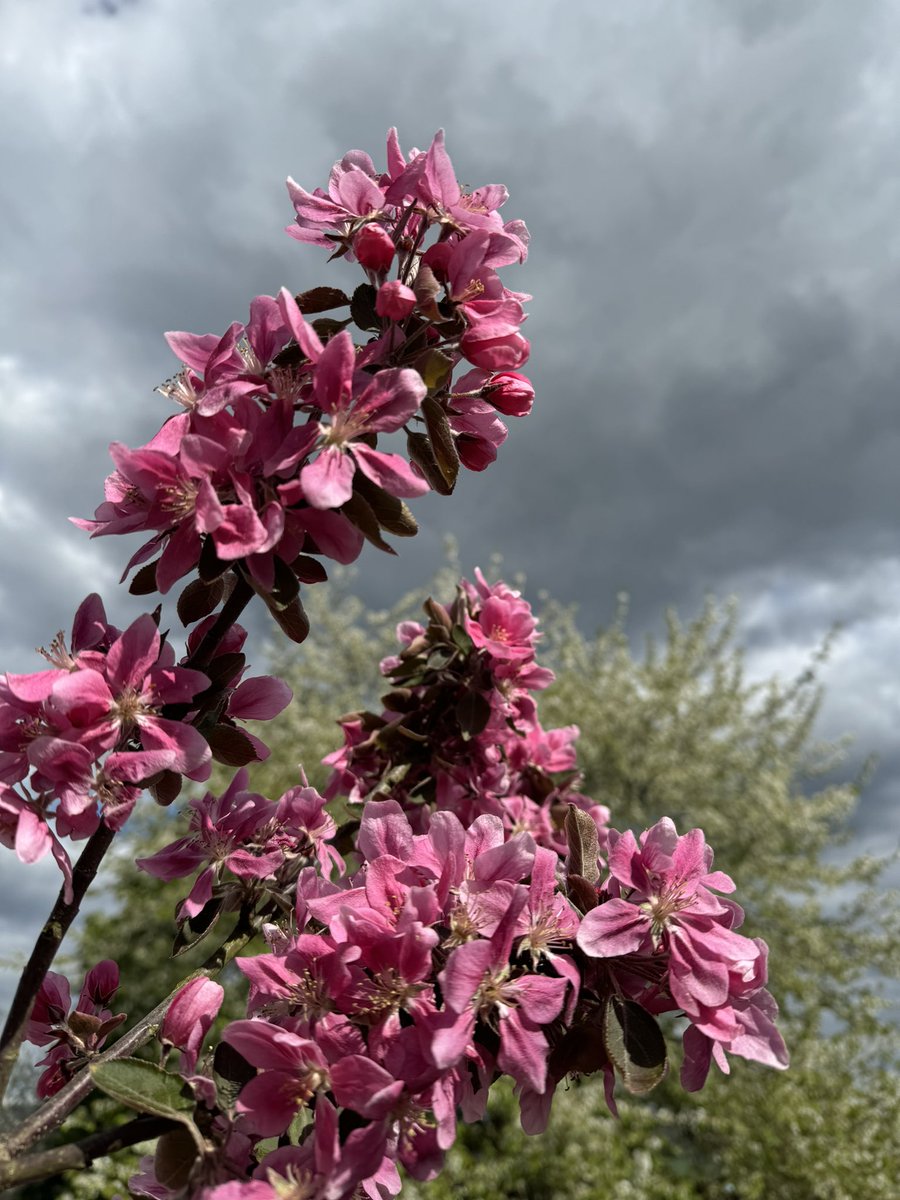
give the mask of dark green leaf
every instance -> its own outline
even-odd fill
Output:
[[[270,611],[273,606],[284,609],[297,597],[300,585],[298,577],[284,561],[276,556],[274,560],[274,583],[271,591],[266,601]]]
[[[438,401],[429,395],[423,401],[421,410],[424,418],[432,449],[434,460],[451,492],[458,476],[460,461],[455,442],[446,413]]]
[[[636,1002],[613,996],[607,1001],[603,1021],[603,1039],[609,1057],[621,1075],[627,1091],[635,1095],[646,1095],[663,1079],[668,1068],[665,1040],[656,1020]]]
[[[343,321],[332,318],[324,317],[318,318],[311,322],[313,328],[322,340],[326,341],[346,328],[351,323],[349,318]]]
[[[354,488],[367,502],[381,527],[394,535],[402,537],[414,536],[418,530],[418,525],[411,511],[403,501],[389,493],[363,476],[361,472],[357,472],[354,478]]]
[[[198,565],[198,577],[205,582],[210,582],[222,575],[228,570],[231,564],[218,558],[212,538],[207,536],[201,549]]]
[[[133,1058],[124,1058],[91,1065],[90,1071],[96,1085],[105,1093],[125,1106],[138,1112],[181,1121],[185,1120],[194,1107],[194,1099],[182,1095],[184,1083],[181,1077],[168,1073],[149,1062]]]
[[[350,499],[342,506],[340,511],[360,530],[368,541],[384,552],[395,555],[396,551],[381,537],[381,528],[375,513],[369,504],[358,491],[355,489]]]
[[[425,434],[417,432],[407,432],[407,446],[409,457],[420,469],[423,475],[434,491],[441,495],[450,495],[454,487],[448,484],[444,475],[436,461],[429,438]]]
[[[223,901],[221,897],[213,896],[196,915],[179,923],[171,952],[173,958],[180,956],[201,942],[211,931],[221,916],[223,908]]]

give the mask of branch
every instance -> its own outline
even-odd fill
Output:
[[[199,643],[196,649],[183,664],[193,669],[201,670],[209,664],[217,647],[254,595],[253,588],[244,576],[235,570],[236,584],[215,621]]]
[[[167,997],[108,1049],[91,1060],[91,1065],[129,1056],[153,1037],[161,1024],[171,1002],[185,984],[198,977],[214,978],[252,937],[255,933],[243,912],[232,933],[223,945],[216,950],[202,967],[181,981]],[[87,1066],[58,1092],[8,1134],[0,1140],[0,1178],[11,1160],[61,1124],[69,1114],[94,1088],[94,1080]]]
[[[35,999],[61,943],[79,910],[83,898],[94,879],[101,862],[114,837],[114,831],[102,823],[88,841],[73,871],[71,903],[65,900],[65,889],[61,889],[55,905],[38,938],[28,962],[22,973],[0,1040],[0,1100],[5,1093],[20,1047]]]
[[[0,1190],[48,1178],[67,1170],[89,1168],[96,1159],[108,1156],[128,1147],[153,1139],[178,1126],[178,1122],[164,1118],[144,1115],[111,1129],[97,1132],[79,1141],[34,1154],[0,1166]]]

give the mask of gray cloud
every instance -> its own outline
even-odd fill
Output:
[[[799,660],[838,616],[848,628],[831,670],[827,731],[851,728],[884,759],[863,811],[861,834],[896,839],[899,763],[891,748],[900,701],[887,664],[896,660],[898,457],[896,316],[900,295],[896,87],[898,12],[884,0],[795,2],[575,5],[457,3],[451,11],[399,0],[312,6],[273,0],[250,17],[238,0],[83,4],[46,0],[41,6],[4,4],[2,161],[11,166],[0,183],[0,516],[3,667],[24,671],[88,589],[110,591],[124,559],[123,546],[88,541],[63,518],[92,511],[108,468],[106,443],[146,441],[168,410],[152,389],[175,365],[160,335],[167,327],[211,331],[242,317],[252,294],[329,278],[322,256],[287,239],[286,173],[313,187],[349,145],[380,151],[389,124],[422,146],[442,124],[461,179],[509,184],[511,215],[526,217],[534,236],[531,259],[508,283],[535,293],[528,325],[539,404],[530,419],[514,425],[493,471],[464,479],[451,502],[427,497],[417,508],[423,533],[392,562],[369,552],[359,576],[373,602],[388,602],[440,562],[443,533],[456,533],[467,569],[497,549],[538,588],[579,604],[587,626],[609,617],[620,588],[632,592],[635,632],[654,626],[665,603],[692,608],[706,591],[738,590],[745,599],[747,633],[760,670]],[[112,615],[123,624],[136,610],[124,595],[111,598]]]

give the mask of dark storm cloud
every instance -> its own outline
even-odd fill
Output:
[[[862,747],[889,750],[900,706],[890,662],[900,647],[897,608],[898,309],[897,10],[877,0],[613,5],[346,3],[321,10],[280,0],[253,13],[236,0],[80,6],[52,0],[4,8],[2,152],[8,169],[0,181],[0,499],[2,668],[33,669],[32,646],[47,642],[88,589],[110,592],[123,562],[123,546],[88,541],[63,518],[92,511],[109,467],[106,443],[146,441],[168,410],[152,388],[175,369],[161,331],[224,329],[255,293],[335,279],[320,253],[299,247],[280,231],[291,216],[282,181],[289,171],[308,188],[325,181],[332,159],[352,145],[381,156],[385,129],[396,122],[406,147],[445,125],[456,170],[466,183],[507,182],[510,216],[524,216],[534,235],[529,263],[507,273],[509,286],[534,292],[528,326],[539,402],[531,418],[514,426],[493,471],[463,479],[452,501],[428,497],[416,508],[423,532],[392,562],[367,551],[359,582],[373,602],[388,603],[440,563],[443,533],[456,533],[466,570],[501,549],[510,570],[525,570],[531,586],[580,604],[586,626],[610,617],[618,590],[630,591],[635,633],[654,625],[665,603],[691,610],[705,591],[739,590],[746,600],[753,657],[763,670],[799,665],[838,615],[848,628],[829,679],[828,731],[855,728]],[[896,836],[898,762],[888,753],[861,826]],[[121,624],[137,611],[122,595],[109,606]]]

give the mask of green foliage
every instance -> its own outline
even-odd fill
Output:
[[[792,1069],[780,1073],[737,1061],[730,1079],[714,1074],[701,1095],[688,1097],[677,1085],[678,1047],[669,1029],[674,1070],[651,1098],[622,1101],[620,1121],[610,1119],[596,1080],[559,1091],[548,1134],[532,1139],[520,1132],[512,1093],[499,1088],[484,1123],[461,1129],[444,1174],[432,1183],[406,1185],[413,1200],[588,1200],[600,1195],[631,1200],[720,1200],[895,1200],[900,1169],[900,1084],[897,1077],[898,1039],[882,1010],[882,996],[900,966],[900,932],[896,901],[880,885],[884,861],[848,857],[846,844],[863,777],[845,783],[847,744],[816,744],[812,730],[821,698],[818,673],[827,645],[798,680],[749,683],[735,638],[735,610],[710,604],[685,626],[670,614],[665,640],[635,655],[626,632],[624,611],[593,639],[582,635],[572,613],[551,603],[544,610],[543,660],[557,671],[557,682],[541,701],[544,726],[578,723],[585,792],[611,807],[613,825],[641,829],[668,813],[682,830],[699,824],[716,850],[716,865],[734,876],[748,914],[744,932],[770,942],[772,990],[785,1010]],[[395,622],[417,615],[422,596],[410,595],[391,611],[373,614],[339,584],[307,589],[312,636],[299,648],[280,640],[269,648],[270,668],[294,686],[295,702],[262,732],[274,753],[252,771],[252,786],[273,798],[297,782],[300,761],[319,787],[328,776],[319,759],[340,744],[336,715],[379,703],[378,660],[393,651]],[[107,902],[84,922],[78,956],[86,966],[105,956],[119,959],[127,989],[121,1005],[139,1017],[195,965],[194,957],[168,961],[174,905],[186,890],[182,881],[167,885],[132,870],[130,853],[148,853],[181,833],[170,811],[148,807],[108,879]],[[450,595],[457,572],[452,563],[432,594]],[[229,1003],[237,1014],[243,991],[229,988]],[[44,1185],[46,1197],[81,1195]],[[96,1196],[112,1194],[98,1178]]]

